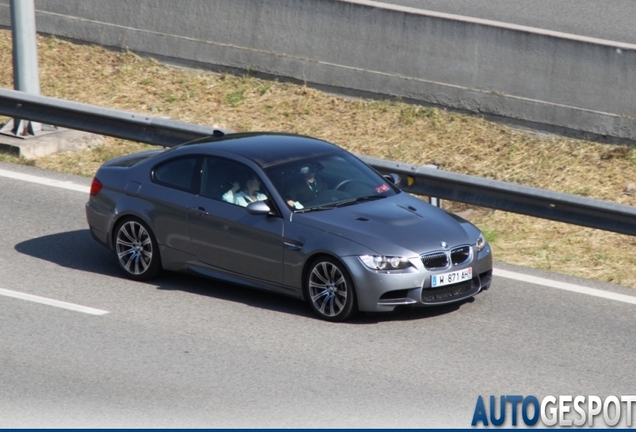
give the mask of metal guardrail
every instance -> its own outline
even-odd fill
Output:
[[[135,141],[170,147],[197,138],[214,134],[214,128],[186,123],[165,118],[149,116],[48,97],[6,89],[0,89],[0,114],[16,118],[28,120]]]
[[[418,166],[368,157],[360,158],[382,173],[397,173],[403,177],[401,189],[416,194],[430,196],[562,222],[630,235],[636,235],[636,207],[573,195],[435,169],[431,166]],[[214,128],[154,117],[4,89],[0,89],[0,114],[135,141],[170,147],[193,139],[214,134]]]
[[[600,200],[483,178],[439,170],[431,167],[411,165],[362,156],[364,161],[382,173],[393,172],[410,179],[411,186],[402,185],[401,189],[420,195],[434,196],[450,200],[562,222],[630,235],[636,235],[636,207]]]

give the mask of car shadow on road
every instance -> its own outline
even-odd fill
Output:
[[[15,244],[15,250],[23,254],[50,262],[66,268],[107,276],[129,280],[122,273],[117,264],[114,254],[94,241],[88,229],[46,235]],[[280,312],[312,319],[317,319],[310,309],[308,304],[297,299],[244,286],[192,275],[164,271],[161,276],[148,282],[137,282],[154,286],[158,289],[168,291],[175,290],[245,304],[252,307]],[[428,308],[404,308],[391,313],[361,313],[349,320],[345,324],[376,324],[387,321],[420,320],[456,312],[465,304],[474,301],[469,299],[455,304]]]
[[[312,318],[313,316],[307,304],[295,298],[254,288],[249,286],[236,284],[195,275],[172,272],[163,272],[157,279],[153,279],[151,283],[157,286],[158,290],[176,290],[192,294],[212,297],[217,299],[244,304],[251,307],[285,313],[287,314]]]
[[[116,275],[119,270],[113,255],[105,248],[96,243],[91,236],[89,229],[52,234],[24,241],[15,245],[15,250],[23,254],[50,262],[58,265],[67,268],[105,275]]]
[[[35,238],[18,243],[14,247],[16,251],[22,254],[56,264],[66,268],[125,280],[130,283],[141,284],[155,287],[160,290],[171,291],[180,291],[245,304],[252,307],[267,309],[299,316],[312,317],[311,312],[306,304],[294,298],[273,294],[248,287],[186,274],[171,272],[164,272],[157,278],[147,282],[134,282],[124,276],[117,263],[114,253],[95,242],[88,229],[53,234]]]

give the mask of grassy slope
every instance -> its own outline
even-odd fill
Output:
[[[634,205],[636,197],[624,191],[631,182],[636,183],[636,151],[632,148],[541,135],[518,130],[474,116],[457,114],[440,109],[387,101],[357,100],[326,94],[303,86],[221,74],[172,68],[127,52],[112,52],[93,46],[76,45],[53,38],[38,37],[41,91],[44,95],[201,124],[214,125],[240,131],[270,130],[307,134],[331,141],[356,153],[415,164],[435,164],[446,170]],[[463,214],[483,229],[491,243],[497,260],[636,287],[636,276],[632,270],[636,264],[636,238],[486,209],[467,209],[465,205],[448,203],[446,207]],[[106,137],[99,147],[79,153],[53,155],[30,163],[43,168],[91,176],[102,162],[117,155],[148,148],[141,144]],[[0,33],[0,87],[13,88],[10,32],[3,29]],[[7,156],[0,156],[0,160],[25,163]]]

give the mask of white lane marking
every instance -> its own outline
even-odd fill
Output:
[[[76,191],[89,193],[90,189],[89,187],[68,181],[62,181],[26,174],[0,169],[0,176],[29,182]]]
[[[554,288],[588,295],[622,302],[636,305],[636,297],[627,295],[619,294],[592,288],[584,287],[563,282],[555,281],[548,279],[532,276],[495,268],[492,273],[496,276],[511,279]]]
[[[110,312],[93,308],[56,300],[38,296],[0,288],[0,295],[47,305],[83,313],[94,315],[103,315]]]
[[[535,284],[593,296],[622,302],[632,304],[636,304],[636,297],[613,293],[596,289],[583,287],[575,285],[527,275],[495,268],[493,270],[495,276],[522,281],[529,282]],[[82,192],[89,193],[90,189],[89,187],[70,182],[65,182],[32,175],[17,173],[10,171],[0,169],[0,176],[61,188]]]

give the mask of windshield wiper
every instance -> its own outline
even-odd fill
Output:
[[[295,209],[294,212],[297,213],[302,213],[315,211],[330,210],[334,209],[336,207],[334,206],[319,206],[315,207],[312,207],[300,209]]]
[[[384,195],[366,195],[368,196],[363,196],[352,199],[342,201],[334,204],[300,209],[296,209],[294,213],[301,213],[314,211],[331,210],[340,207],[354,204],[366,201],[376,200],[388,197]]]
[[[376,200],[388,197],[384,195],[365,195],[367,196],[356,197],[358,198],[343,201],[338,203],[333,206],[336,207],[340,207],[354,204],[366,201]]]

